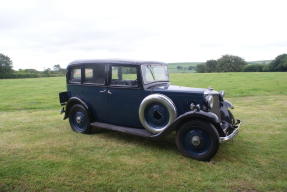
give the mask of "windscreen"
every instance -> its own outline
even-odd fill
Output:
[[[143,80],[145,84],[153,83],[154,82],[169,81],[168,71],[167,69],[167,65],[143,65],[141,66],[142,70]]]

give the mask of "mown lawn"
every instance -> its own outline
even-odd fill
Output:
[[[283,191],[287,191],[287,82],[287,73],[226,73],[222,74],[171,74],[173,83],[186,86],[203,87],[211,86],[217,89],[225,89],[229,98],[235,105],[234,114],[244,122],[240,134],[234,141],[221,145],[219,152],[211,162],[201,162],[183,157],[177,152],[172,135],[160,141],[151,141],[136,137],[106,131],[98,134],[84,135],[72,132],[67,121],[63,121],[58,112],[59,108],[57,97],[57,93],[65,89],[65,83],[64,78],[52,78],[9,80],[0,80],[0,191],[162,191]]]

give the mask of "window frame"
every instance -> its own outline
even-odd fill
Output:
[[[82,70],[82,66],[74,66],[69,69],[69,71],[68,75],[69,73],[68,78],[68,84],[81,84],[82,82],[83,74]],[[72,73],[73,69],[74,71],[76,69],[80,69],[81,75],[81,77],[79,81],[71,81]]]
[[[82,77],[82,84],[85,85],[90,85],[102,87],[106,87],[107,85],[107,68],[108,70],[107,64],[95,63],[97,64],[84,64],[82,68],[82,72],[83,76]],[[103,65],[104,67],[104,74],[105,72],[104,76],[105,74],[104,84],[97,83],[91,82],[85,82],[86,79],[85,74],[85,70],[86,68],[90,68],[94,69],[95,65],[96,66],[99,65]]]
[[[140,65],[121,64],[110,64],[109,67],[108,83],[108,87],[112,88],[127,89],[141,89],[142,87],[142,81],[141,74]],[[136,68],[137,80],[137,86],[133,86],[117,85],[113,85],[111,84],[112,78],[112,67],[134,67]]]

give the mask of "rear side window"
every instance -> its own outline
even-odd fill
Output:
[[[69,82],[73,83],[77,83],[81,82],[81,68],[73,68],[75,69],[71,69],[70,77],[70,81]]]
[[[105,69],[105,65],[103,64],[95,64],[97,65],[87,66],[85,68],[85,72],[84,70],[85,76],[84,83],[88,83],[100,85],[104,85],[105,83],[106,76]]]
[[[134,87],[138,87],[137,69],[135,66],[130,67],[124,66],[112,66],[112,73],[111,86],[117,86]]]

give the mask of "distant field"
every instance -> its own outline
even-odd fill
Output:
[[[63,121],[61,115],[59,115],[58,92],[65,90],[65,81],[63,77],[30,79],[0,80],[0,191],[95,191],[172,191],[245,192],[263,192],[268,191],[287,192],[287,104],[287,73],[219,73],[203,74],[191,73],[181,74],[175,73],[170,75],[173,84],[196,87],[211,87],[227,91],[227,96],[235,105],[234,114],[243,121],[242,129],[239,135],[234,141],[221,145],[219,152],[211,162],[205,163],[186,158],[177,152],[172,135],[160,141],[153,141],[108,131],[97,134],[85,135],[72,132],[67,121]]]
[[[201,87],[206,88],[211,87],[218,90],[225,90],[227,97],[251,96],[262,95],[270,95],[287,94],[287,73],[276,73],[210,73],[206,74],[198,73],[174,73],[170,74],[171,83],[177,85],[193,87]],[[0,86],[1,90],[0,99],[0,111],[31,109],[54,109],[58,107],[58,92],[65,90],[65,81],[64,77],[50,77],[52,78],[20,79],[0,80]]]
[[[170,63],[168,64],[168,68],[170,73],[184,73],[195,72],[195,70],[188,70],[189,65],[190,66],[195,67],[199,64],[203,63],[205,62],[177,62],[175,63]],[[257,61],[247,61],[247,64],[268,64],[273,60],[259,60]],[[179,66],[180,68],[180,69],[178,68]]]
[[[177,63],[168,63],[168,68],[170,73],[181,73],[192,72],[196,72],[193,70],[188,70],[188,67],[193,66],[191,67],[195,67],[199,64],[203,62],[179,62]],[[181,69],[178,69],[178,67],[181,67]]]
[[[272,60],[261,60],[257,61],[247,61],[248,64],[268,64],[272,62]]]

